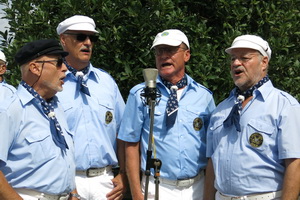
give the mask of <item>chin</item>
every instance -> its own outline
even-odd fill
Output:
[[[63,87],[59,87],[58,89],[57,87],[57,92],[59,92],[63,91]]]
[[[172,76],[174,73],[174,69],[172,68],[161,68],[159,71],[160,75],[163,76]]]

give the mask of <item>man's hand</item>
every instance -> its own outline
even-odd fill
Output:
[[[114,186],[114,189],[106,195],[107,199],[110,200],[122,200],[126,191],[125,181],[123,177],[121,176],[127,176],[124,174],[125,175],[118,174],[113,180],[112,178],[112,182]]]

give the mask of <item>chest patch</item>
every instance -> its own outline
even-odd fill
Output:
[[[195,118],[193,122],[193,124],[194,130],[198,131],[202,128],[203,124],[203,122],[201,118]]]
[[[113,119],[113,115],[112,112],[108,111],[107,110],[105,117],[105,123],[107,124],[111,123],[112,119]]]
[[[251,146],[256,148],[261,146],[263,143],[263,136],[259,133],[253,133],[249,138],[249,142]]]

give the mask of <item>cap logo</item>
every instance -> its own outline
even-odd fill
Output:
[[[163,36],[168,36],[169,34],[169,32],[164,32],[160,35]]]

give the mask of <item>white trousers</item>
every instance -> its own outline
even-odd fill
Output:
[[[113,173],[114,172],[110,171],[108,172],[103,174],[103,175],[92,177],[88,177],[84,175],[76,175],[75,179],[77,192],[81,196],[81,200],[107,200],[106,196],[114,187],[112,181],[111,181],[114,177]]]
[[[205,177],[203,175],[201,178],[192,185],[188,187],[179,187],[162,183],[159,184],[159,190],[158,194],[160,200],[203,200],[204,186],[204,181]],[[154,200],[155,198],[155,186],[154,179],[151,175],[149,178],[148,196],[148,200]],[[145,176],[143,176],[142,183],[142,190],[144,194],[145,188]]]

